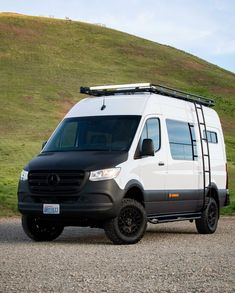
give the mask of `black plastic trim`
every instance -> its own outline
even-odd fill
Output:
[[[67,202],[63,199],[72,196],[64,194],[56,197],[52,195],[36,194],[31,193],[26,182],[19,183],[18,196],[18,205],[19,211],[23,214],[33,214],[43,216],[42,208],[44,203],[60,203],[61,216],[69,218],[74,216],[79,217],[91,218],[97,220],[115,217],[118,213],[121,201],[124,196],[125,192],[124,190],[120,189],[115,180],[93,181],[87,181],[82,190],[77,193],[72,195],[73,202]]]
[[[160,215],[163,214],[193,212],[198,212],[201,210],[203,203],[203,190],[160,190],[156,191],[151,190],[151,191],[144,191],[145,203],[147,215],[156,214]],[[170,198],[168,195],[172,193],[179,194],[179,196],[175,198]]]
[[[139,188],[143,194],[144,196],[144,189],[142,185],[138,180],[133,179],[129,181],[126,185],[124,189],[125,191],[126,192],[132,188],[135,187]]]

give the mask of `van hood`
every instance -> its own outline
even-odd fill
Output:
[[[96,151],[72,151],[68,152],[46,152],[40,154],[29,162],[25,169],[29,171],[34,170],[77,170],[92,171],[101,169],[110,168],[114,167],[121,163],[126,161],[128,157],[128,152],[118,152]]]

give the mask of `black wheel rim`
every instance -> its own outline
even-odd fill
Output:
[[[217,213],[217,207],[215,203],[211,203],[208,208],[208,224],[210,228],[210,229],[214,229],[216,225],[218,216]]]
[[[139,232],[142,225],[143,217],[143,216],[141,212],[138,208],[132,207],[126,207],[121,210],[118,220],[118,225],[121,233],[127,237],[131,237],[136,236]]]
[[[31,224],[31,228],[33,233],[36,235],[43,235],[52,236],[57,233],[57,229],[56,225],[50,224],[44,222],[39,218],[34,218]]]

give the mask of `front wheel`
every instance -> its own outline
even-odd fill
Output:
[[[123,199],[121,205],[120,211],[118,216],[106,222],[104,225],[105,232],[108,238],[115,244],[133,244],[138,242],[143,236],[145,232],[147,225],[147,219],[145,210],[143,206],[138,202],[132,199]]]
[[[214,198],[210,198],[209,201],[207,208],[203,211],[202,216],[201,218],[196,220],[196,225],[197,231],[201,234],[211,234],[215,232],[216,231],[219,217],[219,208]]]
[[[63,231],[64,227],[62,225],[55,222],[52,222],[44,220],[39,217],[24,215],[22,217],[22,225],[23,229],[27,236],[35,241],[51,241],[55,239],[60,236]]]

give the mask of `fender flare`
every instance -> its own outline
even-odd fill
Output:
[[[138,180],[133,179],[129,181],[126,185],[124,189],[125,191],[125,195],[131,188],[135,187],[139,188],[142,192],[144,196],[144,189],[142,185]]]
[[[218,205],[218,208],[220,208],[220,204],[219,191],[217,185],[213,182],[212,181],[210,186],[209,187],[209,191],[208,189],[207,196],[205,197],[209,198],[211,197],[215,198],[216,201]],[[213,194],[210,192],[213,191]]]

